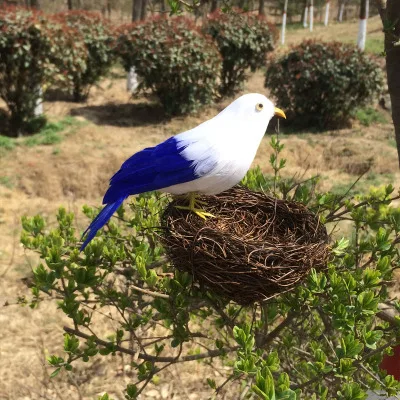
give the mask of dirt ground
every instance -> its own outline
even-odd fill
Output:
[[[122,391],[131,378],[126,373],[126,361],[119,357],[97,362],[88,369],[87,365],[79,366],[77,372],[62,375],[50,380],[51,369],[46,366],[45,356],[54,352],[60,352],[64,324],[69,323],[56,312],[55,304],[45,302],[35,311],[16,305],[17,297],[30,294],[21,279],[29,275],[37,260],[35,256],[24,251],[19,242],[21,216],[39,214],[49,218],[51,224],[55,210],[61,205],[78,214],[77,225],[82,231],[88,222],[79,212],[83,204],[99,206],[110,177],[125,159],[141,148],[153,145],[177,133],[192,127],[213,116],[225,106],[230,100],[190,117],[166,119],[161,109],[150,99],[140,98],[133,101],[125,89],[125,79],[107,79],[97,88],[93,88],[87,104],[74,104],[63,100],[44,103],[45,112],[53,121],[71,115],[82,123],[62,135],[62,142],[49,146],[18,146],[0,155],[0,302],[0,399],[16,400],[45,399],[94,399],[106,390],[115,399],[124,399]],[[363,188],[390,182],[396,184],[400,183],[394,140],[394,134],[389,114],[381,111],[388,122],[366,127],[356,121],[351,129],[314,134],[305,132],[298,134],[285,134],[285,125],[281,122],[281,139],[286,146],[283,155],[287,160],[286,175],[307,177],[318,174],[321,178],[320,189],[346,188],[361,174],[369,170],[361,184]],[[215,373],[202,364],[193,362],[166,370],[158,385],[150,385],[143,399],[203,399],[210,397],[210,392],[199,376],[211,376]],[[259,149],[254,165],[259,165],[265,173],[271,173],[268,162],[270,152],[267,135]],[[262,73],[257,73],[249,79],[244,92],[265,92]],[[288,43],[294,43],[308,33],[288,33]],[[357,24],[346,24],[347,35],[351,32],[356,38]],[[315,35],[325,38],[329,35],[317,25]],[[374,19],[369,28],[375,33],[378,25]],[[343,28],[332,27],[330,37]],[[235,398],[231,392],[225,398]]]

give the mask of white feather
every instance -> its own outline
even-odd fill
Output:
[[[225,191],[240,182],[249,169],[253,161],[260,143],[264,135],[270,120],[274,114],[274,105],[264,96],[260,94],[250,94],[240,97],[215,117],[191,130],[182,133],[174,137],[182,149],[181,155],[187,160],[192,161],[195,173],[199,178],[192,181],[164,188],[162,191],[174,194],[183,194],[193,192],[198,192],[208,194],[215,194]],[[257,104],[263,104],[263,108],[260,112],[257,108]]]

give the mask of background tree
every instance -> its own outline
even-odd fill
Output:
[[[360,5],[360,13],[359,17],[360,19],[359,24],[359,28],[357,42],[357,47],[362,51],[364,51],[365,47],[367,31],[367,24],[369,13],[369,0],[361,0]]]
[[[325,11],[324,21],[324,25],[327,26],[329,22],[330,5],[330,0],[326,0]]]
[[[132,0],[132,22],[136,22],[140,20],[142,15],[142,5],[144,0]]]
[[[387,72],[388,87],[390,95],[392,107],[392,116],[394,125],[397,148],[399,159],[399,168],[400,166],[400,76],[399,72],[400,60],[400,1],[396,0],[375,0],[382,20],[385,39],[386,68]]]
[[[337,20],[338,22],[342,22],[343,21],[343,17],[345,10],[346,5],[348,2],[348,0],[339,0],[339,5],[338,9]]]
[[[265,0],[259,0],[259,8],[258,12],[260,16],[265,16]]]
[[[288,0],[285,0],[284,2],[282,18],[281,38],[281,44],[283,45],[285,42],[285,35],[287,18]]]

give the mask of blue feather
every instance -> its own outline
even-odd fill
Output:
[[[130,158],[124,162],[119,171],[110,179],[110,186],[105,195],[102,204],[106,204],[114,202],[122,196],[132,195],[162,189],[174,185],[191,181],[198,178],[194,171],[193,160],[187,160],[180,154],[184,149],[184,147],[179,147],[175,138],[171,137],[164,142],[154,147],[145,149],[135,154]]]
[[[83,237],[89,232],[81,248],[81,252],[86,246],[95,236],[98,230],[103,227],[126,198],[130,195],[161,189],[174,185],[191,181],[198,178],[194,171],[193,160],[187,160],[180,154],[184,149],[184,147],[178,147],[178,142],[173,136],[155,147],[147,148],[135,154],[123,163],[119,171],[110,179],[110,186],[103,199],[104,208],[92,222],[83,235]]]
[[[85,240],[80,249],[80,251],[83,251],[87,245],[95,236],[98,230],[102,228],[108,221],[114,213],[124,201],[126,197],[122,197],[114,203],[107,204],[96,217],[91,223],[82,236],[83,237],[89,232]]]

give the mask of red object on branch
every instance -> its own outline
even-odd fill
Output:
[[[400,346],[398,346],[393,349],[393,355],[389,356],[390,355],[385,355],[380,365],[381,369],[386,371],[389,374],[394,376],[396,380],[400,381]]]

